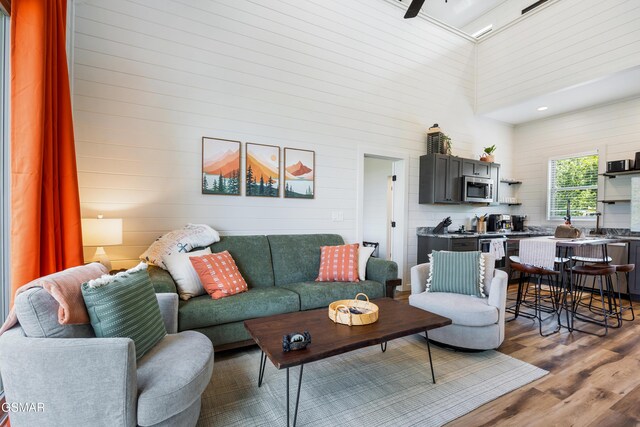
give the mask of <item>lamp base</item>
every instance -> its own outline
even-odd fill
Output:
[[[107,268],[108,272],[112,270],[112,266],[111,262],[106,253],[103,247],[97,247],[96,251],[93,257],[92,261],[97,262],[98,262]]]

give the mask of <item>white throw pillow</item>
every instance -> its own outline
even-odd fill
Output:
[[[151,245],[144,253],[140,255],[140,259],[147,262],[155,265],[167,270],[164,260],[165,257],[174,253],[186,253],[195,248],[202,247],[206,247],[216,242],[220,241],[219,233],[207,225],[203,224],[188,224],[181,229],[172,231],[162,236],[154,242]]]
[[[166,256],[164,260],[168,270],[176,283],[179,295],[182,300],[187,300],[193,297],[206,294],[200,279],[189,258],[194,257],[211,254],[210,247],[206,249],[187,253],[176,253]]]
[[[375,249],[374,247],[369,247],[359,246],[359,263],[358,268],[359,276],[359,280],[364,281],[366,272],[366,266],[369,259],[373,253]]]

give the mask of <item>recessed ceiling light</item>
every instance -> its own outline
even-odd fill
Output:
[[[546,106],[540,106],[542,107],[538,107],[537,110],[538,111],[544,111],[548,109],[548,107]]]

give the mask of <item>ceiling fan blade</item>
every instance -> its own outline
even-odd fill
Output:
[[[424,4],[425,0],[413,0],[408,9],[404,17],[405,19],[410,18],[417,16],[420,11],[423,4]]]

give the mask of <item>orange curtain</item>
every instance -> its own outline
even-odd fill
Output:
[[[65,45],[66,33],[66,0],[12,0],[11,35],[11,262],[12,300],[16,289],[35,278],[83,263],[80,210],[70,94]]]

